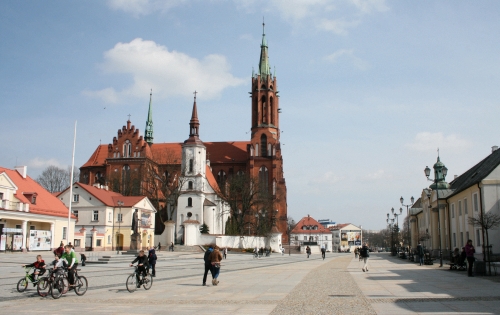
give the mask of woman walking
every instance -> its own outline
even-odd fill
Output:
[[[468,264],[468,275],[469,277],[473,277],[473,265],[475,258],[474,256],[475,250],[474,246],[472,244],[472,240],[468,240],[466,245],[465,247],[465,251]]]
[[[218,278],[220,271],[220,263],[222,259],[222,254],[220,253],[220,249],[216,244],[213,251],[210,255],[210,259],[212,266],[212,274],[213,280],[212,278],[212,283],[214,286],[218,284],[219,283]]]

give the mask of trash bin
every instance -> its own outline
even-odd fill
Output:
[[[474,273],[477,275],[485,275],[486,273],[486,265],[484,261],[480,261],[476,260],[474,263],[473,267],[474,269]]]

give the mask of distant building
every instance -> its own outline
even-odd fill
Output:
[[[68,236],[68,208],[56,197],[46,190],[27,174],[27,166],[20,166],[13,170],[1,167],[0,168],[0,251],[10,250],[23,251],[51,250],[59,246],[60,242],[66,244],[71,241],[75,226],[76,217],[71,216],[70,223],[70,230]]]
[[[338,224],[330,228],[331,233],[333,238],[333,252],[346,251],[348,250],[353,251],[355,247],[361,246],[363,241],[362,236],[362,228],[349,223],[345,224]]]
[[[318,251],[323,245],[327,251],[332,251],[331,242],[332,238],[330,230],[326,228],[321,224],[313,218],[308,215],[308,216],[301,219],[290,233],[291,240],[292,244],[301,246],[301,248],[306,246],[315,247]]]
[[[321,219],[317,221],[325,227],[325,228],[329,228],[336,225],[336,222],[334,222],[329,219]]]
[[[133,212],[138,208],[139,230],[141,236],[143,249],[155,244],[154,226],[156,210],[147,197],[141,196],[123,196],[122,194],[110,191],[105,187],[98,184],[91,186],[76,182],[73,186],[73,196],[69,196],[69,188],[58,194],[58,198],[68,206],[71,199],[72,204],[72,211],[77,219],[74,244],[76,250],[92,250],[96,251],[111,250],[128,250],[130,247],[132,219]]]

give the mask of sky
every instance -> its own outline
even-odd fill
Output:
[[[263,17],[271,65],[276,72],[281,107],[280,122],[289,215],[297,221],[308,214],[317,219],[329,219],[338,223],[353,223],[367,229],[385,229],[386,212],[400,207],[399,198],[419,197],[423,188],[429,185],[422,170],[435,163],[439,149],[441,159],[448,168],[448,182],[491,153],[491,146],[500,145],[500,43],[498,39],[500,2],[494,1],[285,0],[192,0],[0,1],[0,118],[1,134],[0,166],[12,168],[16,165],[27,165],[29,175],[35,178],[50,164],[66,168],[71,162],[74,124],[77,120],[76,167],[83,165],[100,143],[109,144],[130,115],[132,124],[144,131],[151,88],[153,90],[154,142],[181,142],[188,138],[194,89],[198,91],[197,99],[201,140],[208,141],[249,140],[251,113],[250,92],[252,69],[258,67]]]

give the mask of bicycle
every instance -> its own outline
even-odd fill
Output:
[[[68,290],[72,288],[79,297],[85,294],[88,288],[88,282],[85,276],[78,275],[78,271],[82,269],[75,269],[74,280],[74,284],[69,286],[68,275],[68,270],[66,269],[64,273],[60,275],[56,275],[54,279],[51,283],[50,290],[51,295],[54,299],[58,299],[62,295],[68,292]]]
[[[129,275],[126,281],[126,287],[129,292],[132,293],[138,288],[142,285],[143,286],[145,290],[148,290],[152,287],[153,281],[151,274],[149,274],[149,270],[146,271],[146,275],[144,275],[142,271],[139,275],[138,266],[133,266],[135,269],[133,273]],[[137,278],[139,278],[139,283],[137,283]]]
[[[52,284],[56,278],[57,277],[62,276],[64,287],[63,294],[64,294],[68,291],[69,287],[69,283],[67,279],[68,278],[63,275],[65,274],[65,270],[61,268],[62,269],[50,269],[48,275],[40,278],[37,285],[37,291],[39,295],[43,297],[47,296],[53,292],[51,290]]]
[[[37,284],[37,280],[34,280],[35,276],[34,274],[31,275],[29,274],[31,270],[36,269],[33,267],[24,267],[25,271],[25,276],[18,281],[17,286],[17,291],[21,293],[25,291],[27,288],[29,282],[33,283],[34,286],[38,285]]]

